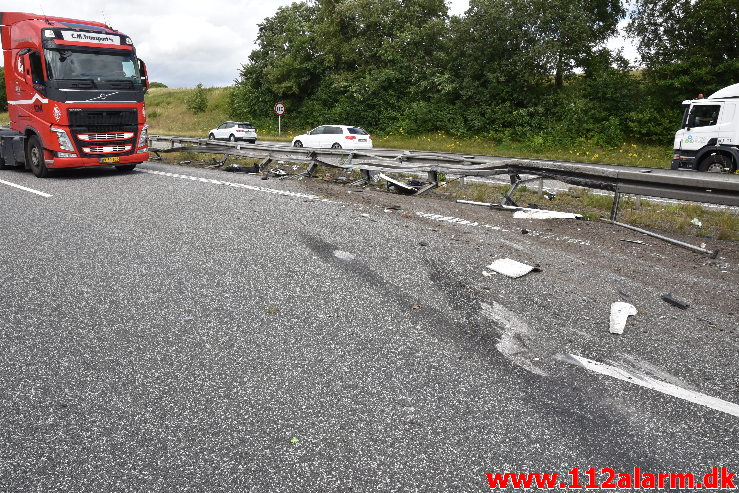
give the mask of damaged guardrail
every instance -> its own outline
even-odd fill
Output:
[[[302,174],[309,177],[321,165],[346,169],[359,169],[363,175],[361,181],[370,181],[372,172],[393,173],[427,173],[429,184],[414,192],[420,194],[438,186],[438,172],[465,177],[482,177],[504,174],[510,175],[512,187],[503,198],[505,202],[515,205],[512,197],[517,188],[530,179],[522,178],[521,175],[533,175],[539,178],[548,178],[574,185],[613,192],[615,197],[610,219],[616,222],[621,194],[628,194],[733,206],[739,206],[739,176],[731,175],[648,168],[578,163],[504,157],[385,149],[361,150],[296,148],[283,144],[256,144],[215,142],[204,139],[151,135],[150,140],[150,152],[189,152],[219,154],[264,160],[259,167],[263,167],[273,160],[279,160],[309,164],[308,170]]]

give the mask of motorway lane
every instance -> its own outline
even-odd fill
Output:
[[[701,334],[700,343],[710,355],[653,337],[683,320],[672,316],[663,321],[660,304],[646,306],[650,335],[614,340],[591,315],[613,301],[599,299],[599,291],[612,289],[602,267],[525,240],[517,246],[535,251],[552,273],[518,280],[481,279],[480,271],[492,256],[518,251],[507,237],[480,230],[468,234],[469,244],[454,241],[445,229],[367,208],[316,198],[300,183],[148,163],[129,175],[105,169],[70,172],[42,181],[20,171],[0,171],[0,178],[53,195],[48,198],[0,184],[1,250],[0,360],[3,442],[0,487],[12,491],[63,489],[84,490],[234,489],[252,491],[484,491],[486,471],[566,471],[575,466],[702,472],[712,464],[737,467],[738,417],[593,373],[561,360],[570,353],[612,363],[630,357],[643,368],[658,365],[663,378],[730,402],[739,402],[735,378],[736,335]],[[692,330],[733,325],[724,313],[687,315],[696,325],[674,332],[681,343]],[[571,286],[552,276],[559,267],[573,280]],[[500,351],[500,340],[508,340],[519,353]],[[281,196],[266,189],[305,194]]]

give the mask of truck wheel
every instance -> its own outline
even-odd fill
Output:
[[[29,167],[35,176],[41,178],[49,177],[49,171],[44,162],[44,153],[39,138],[34,135],[27,140],[26,155],[26,161]]]
[[[709,156],[702,161],[700,165],[700,171],[719,173],[727,173],[732,170],[732,161],[724,155],[720,154],[714,154]]]
[[[120,172],[129,172],[133,171],[136,167],[138,163],[131,163],[133,164],[119,165],[114,167]]]

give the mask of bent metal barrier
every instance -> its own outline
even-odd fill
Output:
[[[660,169],[488,156],[385,149],[357,150],[296,148],[283,144],[256,144],[215,142],[202,139],[151,135],[150,140],[150,152],[190,152],[263,159],[262,166],[266,166],[272,159],[309,164],[309,168],[304,174],[310,176],[318,165],[360,170],[364,180],[369,180],[372,172],[401,173],[427,172],[431,183],[417,192],[422,193],[438,185],[437,173],[441,172],[461,177],[470,176],[479,177],[508,174],[513,185],[504,198],[513,204],[512,195],[518,186],[531,179],[522,179],[520,175],[533,175],[539,178],[548,178],[574,185],[615,192],[611,221],[616,219],[621,193],[732,206],[739,206],[739,175],[733,175]]]

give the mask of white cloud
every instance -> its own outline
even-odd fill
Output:
[[[132,37],[139,57],[146,61],[151,81],[162,82],[172,87],[192,87],[201,81],[206,86],[223,86],[232,84],[237,75],[240,65],[246,62],[250,53],[256,47],[255,42],[258,32],[258,24],[275,13],[279,7],[292,4],[294,0],[225,0],[162,2],[153,2],[149,0],[109,0],[105,2],[77,0],[39,0],[20,3],[16,1],[0,0],[0,11],[29,11],[50,16],[87,20],[103,21]]]

